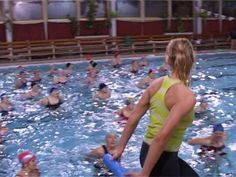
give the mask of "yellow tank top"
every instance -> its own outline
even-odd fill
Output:
[[[155,136],[158,132],[163,126],[165,121],[168,116],[169,112],[168,108],[166,107],[164,99],[165,99],[165,95],[168,89],[175,84],[181,82],[180,80],[171,78],[167,76],[165,76],[163,80],[162,84],[160,88],[152,97],[150,101],[150,117],[148,126],[145,134],[144,141],[145,142],[150,145]],[[182,142],[185,131],[188,126],[192,123],[194,116],[194,108],[190,113],[184,117],[183,117],[167,143],[165,150],[168,151],[174,152],[178,151]]]

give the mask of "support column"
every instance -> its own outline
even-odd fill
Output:
[[[222,25],[223,21],[222,14],[223,14],[222,11],[222,6],[223,4],[222,0],[219,0],[219,31],[221,34],[222,30]]]
[[[11,15],[10,7],[11,1],[7,0],[4,0],[3,3],[3,7],[4,21],[5,27],[6,37],[6,41],[8,42],[12,42],[13,40],[13,29],[12,27],[13,19]]]
[[[171,27],[172,13],[172,0],[168,0],[168,13],[167,11],[168,15],[167,19],[168,17],[167,28],[169,31]]]
[[[80,33],[80,25],[81,11],[81,4],[80,0],[76,0],[76,16],[77,24],[76,22],[77,27],[77,31],[76,34],[77,32],[76,37],[78,35],[79,37]]]
[[[111,24],[112,22],[111,27],[111,35],[112,37],[116,37],[117,35],[117,22],[116,18],[112,18]],[[111,3],[111,11],[116,12],[116,0],[112,0]]]
[[[197,0],[193,2],[193,28],[194,26],[193,30],[194,34],[202,34],[202,18],[198,15],[202,7],[202,0]]]
[[[145,4],[144,0],[140,0],[140,9],[141,15],[140,13],[141,17],[141,21],[144,22],[145,20]],[[144,29],[143,24],[142,22],[141,29],[141,35],[144,35]]]
[[[43,19],[44,27],[45,35],[45,39],[48,39],[48,0],[42,0],[42,5]]]
[[[144,21],[145,17],[145,1],[144,0],[140,0],[140,7],[141,15],[140,13],[142,21]]]

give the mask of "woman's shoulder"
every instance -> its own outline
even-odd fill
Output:
[[[161,86],[164,79],[164,77],[159,77],[161,78],[158,78],[152,81],[147,89],[148,92],[152,94],[150,95],[152,95],[158,91]]]

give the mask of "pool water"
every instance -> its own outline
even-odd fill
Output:
[[[0,83],[1,93],[5,92],[13,103],[15,109],[8,115],[0,118],[5,126],[9,128],[8,134],[4,137],[4,141],[0,149],[0,177],[13,177],[20,168],[20,165],[17,159],[17,154],[23,150],[28,149],[36,154],[41,174],[44,177],[64,177],[95,176],[94,168],[92,164],[84,160],[84,156],[91,149],[99,146],[104,143],[104,138],[107,132],[114,132],[120,135],[124,127],[117,122],[118,117],[114,112],[124,104],[124,100],[131,96],[137,101],[143,90],[136,86],[138,81],[145,76],[150,68],[158,68],[163,62],[164,57],[150,57],[148,66],[140,70],[136,76],[128,72],[132,60],[126,59],[123,66],[119,69],[112,69],[109,61],[98,61],[99,74],[97,82],[93,85],[86,85],[81,82],[86,76],[87,62],[73,63],[74,71],[68,83],[58,87],[63,96],[64,101],[60,108],[54,111],[50,111],[38,104],[38,99],[23,101],[19,98],[26,90],[14,90],[14,82],[17,72],[14,67],[0,69]],[[197,115],[193,125],[188,129],[180,151],[180,156],[185,160],[202,176],[236,176],[236,151],[235,119],[236,101],[235,97],[236,85],[236,53],[217,53],[213,54],[202,54],[197,56],[198,61],[192,75],[192,88],[195,93],[207,100],[209,107],[207,111]],[[228,155],[220,157],[216,156],[204,157],[199,157],[197,154],[198,146],[191,146],[186,143],[189,138],[197,136],[207,136],[211,131],[213,123],[222,123],[229,135],[229,139],[226,142],[227,147],[225,151]],[[148,119],[148,112],[142,119],[135,132],[128,144],[122,158],[122,165],[131,171],[136,171],[140,170],[139,159],[139,152],[143,136]],[[39,65],[35,66],[27,66],[25,70],[30,71],[37,69],[41,71],[42,79],[40,85],[42,89],[42,93],[41,97],[48,94],[52,79],[46,73],[50,68],[45,65]],[[106,101],[98,101],[91,99],[100,82],[105,82],[112,91],[112,97]],[[64,64],[57,64],[57,67],[63,68]],[[162,74],[157,73],[157,77]]]

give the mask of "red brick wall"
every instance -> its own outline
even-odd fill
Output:
[[[63,39],[74,38],[73,33],[72,35],[71,23],[67,22],[48,22],[48,39]]]
[[[34,24],[13,24],[13,41],[17,41],[32,40],[44,40],[45,38],[44,26],[43,23],[36,23]]]
[[[165,26],[163,21],[158,21],[142,22],[138,22],[124,21],[118,20],[117,23],[117,36],[127,36],[145,35],[159,35],[163,34],[165,30]]]
[[[6,37],[5,26],[4,24],[0,24],[0,42],[5,42],[6,41]]]

